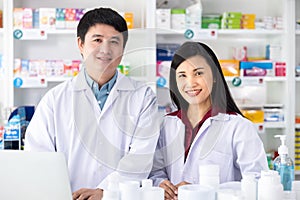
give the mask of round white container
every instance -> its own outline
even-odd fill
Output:
[[[296,180],[295,179],[292,183],[292,191],[294,191],[296,195],[296,200],[300,200],[300,181]]]
[[[119,191],[115,190],[104,190],[103,192],[103,196],[102,200],[118,200],[120,199],[120,195]]]
[[[190,184],[192,185],[184,185],[179,187],[178,190],[178,200],[215,200],[216,196],[215,190],[213,187],[195,184]]]
[[[246,198],[246,200],[256,200],[257,198],[257,178],[259,174],[255,173],[253,173],[247,172],[249,173],[244,173],[241,182],[241,189],[244,194]]]
[[[219,189],[217,193],[218,198],[216,199],[221,200],[246,200],[246,199],[241,190],[225,189]]]
[[[121,200],[141,200],[140,196],[140,192],[139,187],[140,189],[140,183],[137,181],[123,181],[119,183],[119,187],[121,192]]]
[[[145,187],[140,189],[142,190],[140,191],[141,195],[141,200],[164,200],[164,189],[159,187]]]

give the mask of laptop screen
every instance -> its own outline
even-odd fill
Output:
[[[54,200],[72,200],[72,196],[68,172],[65,158],[62,153],[54,152],[30,152],[14,150],[2,150],[0,153],[0,199],[23,200]]]

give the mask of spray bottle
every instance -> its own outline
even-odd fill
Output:
[[[278,149],[279,156],[277,156],[274,160],[273,164],[274,170],[278,171],[279,174],[281,179],[281,182],[285,191],[291,191],[292,187],[292,183],[294,179],[294,165],[293,160],[289,157],[288,152],[288,148],[285,143],[286,139],[286,135],[277,135],[274,137],[279,138],[280,138],[281,142],[281,144]]]

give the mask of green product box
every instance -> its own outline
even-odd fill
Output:
[[[205,29],[219,29],[221,28],[221,24],[220,21],[214,21],[208,22],[210,21],[203,22],[202,20],[202,28]]]
[[[207,14],[202,16],[202,28],[207,29],[220,29],[221,27],[221,15],[217,14]]]
[[[241,25],[234,25],[226,24],[222,24],[221,28],[224,29],[241,29]]]
[[[237,18],[223,18],[222,20],[222,24],[235,25],[240,25],[241,24],[241,20]]]
[[[242,18],[242,13],[240,12],[224,12],[223,14],[223,18],[240,18],[238,19]]]
[[[177,8],[179,9],[175,8],[173,9],[171,9],[171,14],[185,14],[185,9],[181,9]]]

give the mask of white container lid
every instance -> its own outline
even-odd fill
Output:
[[[141,184],[143,188],[146,187],[152,187],[153,185],[153,181],[150,179],[144,179],[140,182],[143,184]]]

